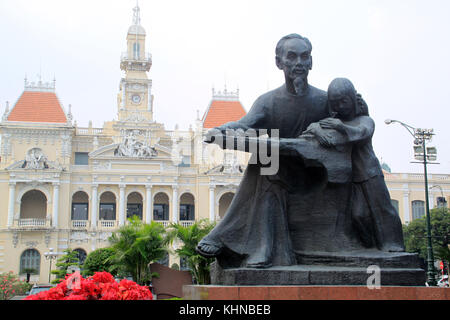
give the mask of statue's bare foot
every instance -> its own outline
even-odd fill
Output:
[[[216,243],[209,242],[201,240],[198,245],[196,249],[199,254],[207,258],[214,257],[218,256],[221,252],[223,248],[222,246]]]

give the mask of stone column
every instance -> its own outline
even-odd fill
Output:
[[[410,222],[410,217],[409,196],[409,192],[404,192],[403,195],[403,213],[404,223],[406,224]]]
[[[16,183],[14,182],[10,182],[9,185],[9,196],[8,213],[7,226],[9,227],[13,225],[14,218],[15,204],[15,195]]]
[[[145,222],[147,223],[151,223],[152,217],[152,185],[146,185],[146,203],[145,218]]]
[[[209,191],[209,218],[211,222],[215,221],[215,186],[211,185],[210,184]]]
[[[178,223],[179,208],[178,205],[178,186],[173,185],[172,205],[173,209],[172,210],[172,222],[174,223]]]
[[[92,189],[91,206],[91,218],[92,228],[95,229],[96,229],[97,225],[98,211],[98,185],[96,184],[94,185],[92,185]]]
[[[119,185],[120,190],[119,199],[119,226],[120,226],[124,225],[126,216],[126,209],[125,202],[126,204],[125,193],[125,186],[126,185],[123,184]]]
[[[53,183],[53,206],[52,213],[53,211],[52,222],[52,227],[57,228],[58,226],[59,205],[59,183]]]

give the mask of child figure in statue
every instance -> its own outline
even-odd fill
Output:
[[[333,129],[344,135],[352,145],[352,179],[353,183],[352,202],[352,222],[363,245],[368,248],[375,247],[383,251],[394,252],[401,252],[405,250],[404,245],[401,221],[391,202],[391,198],[385,183],[381,167],[372,147],[372,138],[374,131],[374,122],[369,116],[367,106],[357,93],[353,85],[347,78],[337,78],[332,81],[328,88],[328,98],[331,117],[324,119],[312,124],[305,133],[323,137],[323,129]],[[333,147],[326,139],[319,140],[323,146]]]

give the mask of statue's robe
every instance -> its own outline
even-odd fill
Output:
[[[391,202],[391,198],[385,182],[383,173],[379,162],[373,149],[372,143],[372,139],[375,128],[375,122],[368,116],[359,116],[351,121],[345,122],[343,127],[347,141],[352,145],[352,179],[353,183],[352,208],[352,221],[360,240],[365,247],[371,248],[375,247],[384,251],[404,251],[404,247],[403,234],[401,220]]]

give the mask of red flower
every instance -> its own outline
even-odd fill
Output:
[[[89,300],[87,295],[83,294],[83,295],[82,295],[73,294],[69,295],[62,299],[63,300]]]
[[[108,290],[103,293],[101,298],[99,299],[102,300],[121,300],[121,298],[117,290]]]
[[[32,296],[28,296],[25,300],[151,300],[153,297],[150,291],[147,287],[141,286],[132,281],[124,279],[118,284],[114,279],[112,275],[106,272],[99,272],[86,279],[82,278],[80,274],[74,275],[69,275],[55,287],[47,291],[44,291]]]
[[[106,272],[97,272],[91,277],[93,281],[102,283],[106,283],[115,281],[113,276],[110,273]]]

